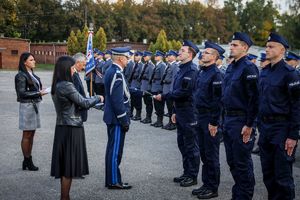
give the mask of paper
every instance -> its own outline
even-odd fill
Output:
[[[51,91],[51,87],[49,87],[44,90],[46,93],[50,93]]]

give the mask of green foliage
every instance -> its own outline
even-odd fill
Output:
[[[77,38],[74,32],[75,31],[71,31],[69,38],[68,36],[67,45],[68,53],[69,55],[73,55],[77,53],[78,51],[79,46]]]
[[[101,27],[100,27],[95,35],[94,34],[93,41],[93,46],[97,48],[102,51],[104,51],[106,49],[106,45],[107,41],[106,34],[103,28]]]

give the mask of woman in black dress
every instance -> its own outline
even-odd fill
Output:
[[[62,56],[57,60],[54,71],[51,93],[57,115],[53,148],[51,168],[51,176],[61,179],[61,199],[66,200],[70,199],[69,194],[70,189],[73,178],[81,178],[89,173],[85,137],[83,123],[81,117],[80,108],[88,109],[101,101],[100,96],[95,96],[89,99],[82,97],[73,84],[72,77],[75,71],[74,67],[75,63],[74,59],[68,56]]]
[[[39,103],[42,99],[42,96],[47,93],[42,89],[42,84],[39,77],[32,72],[35,67],[35,60],[33,54],[26,52],[21,54],[19,62],[18,73],[15,77],[15,86],[17,97],[17,101],[20,102],[19,109],[19,129],[23,131],[23,135],[21,143],[21,148],[23,153],[24,159],[22,166],[23,170],[37,171],[38,167],[33,164],[31,155],[35,130],[40,127]]]

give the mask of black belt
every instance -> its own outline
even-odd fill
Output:
[[[190,107],[192,106],[192,103],[188,102],[175,102],[175,107],[177,108]]]
[[[270,116],[263,116],[261,117],[262,121],[266,123],[271,122],[278,122],[287,121],[288,117],[287,119],[287,116],[283,115],[274,115]]]
[[[245,111],[241,110],[225,110],[225,115],[228,116],[245,116],[246,115]]]

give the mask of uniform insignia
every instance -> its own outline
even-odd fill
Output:
[[[256,79],[257,77],[257,75],[247,75],[247,79]]]
[[[289,83],[289,86],[292,87],[299,85],[300,85],[300,81],[296,81],[296,82]]]
[[[222,81],[217,81],[212,83],[214,84],[212,85],[221,85],[222,83]]]
[[[184,79],[188,80],[192,80],[191,79],[190,77],[184,77]]]

